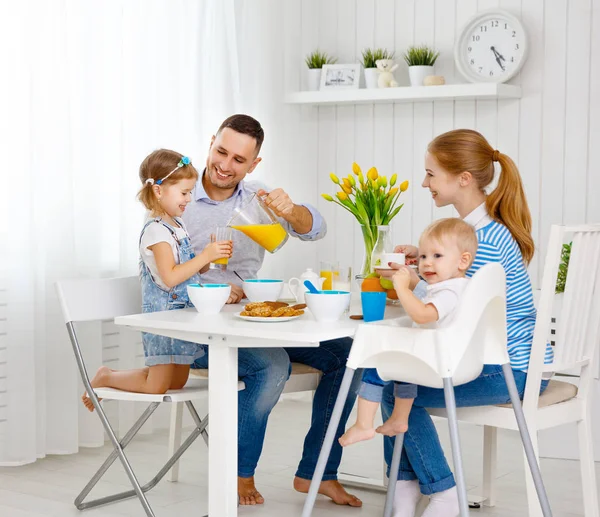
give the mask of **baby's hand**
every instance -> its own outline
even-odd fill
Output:
[[[398,293],[403,290],[409,289],[411,277],[411,273],[408,267],[402,267],[398,269],[392,278],[392,280],[394,287]]]
[[[394,253],[404,253],[406,259],[416,259],[418,256],[418,248],[414,246],[410,245],[399,245],[394,248]]]
[[[226,258],[230,258],[232,255],[232,248],[233,244],[232,241],[219,241],[215,242],[212,242],[205,247],[204,251],[206,254],[209,261],[212,262],[218,259]]]

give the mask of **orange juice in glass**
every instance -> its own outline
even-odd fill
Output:
[[[229,227],[217,227],[215,234],[215,241],[219,241],[232,240],[232,229]],[[226,270],[229,258],[224,258],[218,259],[210,263],[209,268],[212,269]]]
[[[333,288],[334,276],[337,271],[337,264],[332,262],[323,262],[323,260],[320,264],[320,277],[325,279],[323,282],[322,290],[332,290]]]
[[[241,207],[235,209],[235,213],[229,222],[228,226],[243,233],[265,249],[271,253],[275,253],[284,245],[288,238],[288,233],[275,216],[258,195],[254,193],[246,204]]]

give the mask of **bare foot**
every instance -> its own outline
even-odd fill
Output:
[[[355,424],[348,429],[339,439],[339,443],[344,447],[358,442],[372,439],[375,435],[375,429],[371,428],[363,428],[359,427]]]
[[[256,489],[253,477],[246,478],[238,477],[238,489],[239,505],[249,505],[264,504],[264,498]]]
[[[107,375],[112,371],[106,366],[102,366],[97,370],[96,374],[90,382],[92,387],[95,388],[104,387]],[[94,406],[92,401],[86,391],[82,396],[82,401],[85,406],[90,412],[94,412]],[[101,399],[97,399],[100,401]]]
[[[377,433],[387,436],[395,436],[399,434],[404,433],[408,430],[408,423],[398,420],[394,420],[391,418],[384,423],[376,429]]]
[[[342,505],[348,505],[352,507],[362,507],[362,501],[355,496],[348,493],[340,483],[336,480],[328,480],[323,482],[322,480],[318,493],[326,496],[332,499],[335,504]],[[304,493],[308,493],[310,485],[310,481],[299,477],[295,477],[294,482],[294,489],[299,492]]]

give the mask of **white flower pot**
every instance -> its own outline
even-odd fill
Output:
[[[411,86],[423,86],[424,78],[430,75],[434,75],[434,66],[409,66],[408,69]]]
[[[366,88],[378,88],[378,75],[377,68],[366,68],[364,70],[365,82]]]
[[[321,75],[322,69],[307,69],[307,85],[309,91],[317,91],[320,89]]]

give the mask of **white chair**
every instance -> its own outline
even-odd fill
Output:
[[[317,388],[321,378],[322,372],[309,366],[299,363],[292,363],[292,369],[290,377],[286,383],[283,394],[309,391],[314,392]],[[183,403],[176,403],[172,405],[169,438],[169,448],[168,452],[169,458],[179,448],[181,441],[182,425],[183,407]],[[190,384],[197,379],[208,380],[208,369],[192,369],[190,372]],[[179,463],[177,460],[173,465],[167,477],[167,481],[177,482],[179,475]]]
[[[376,368],[383,379],[396,379],[421,385],[444,389],[448,417],[461,517],[467,517],[469,512],[461,456],[453,386],[470,382],[479,376],[484,364],[498,364],[502,365],[516,418],[540,500],[546,517],[551,513],[514,380],[507,349],[506,306],[506,291],[504,270],[500,264],[488,264],[480,269],[468,284],[453,322],[450,326],[440,329],[412,328],[412,321],[408,318],[363,324],[357,330],[342,384],[301,517],[310,517],[345,400],[356,369],[366,367]],[[397,435],[395,442],[384,515],[390,517],[404,435]]]
[[[209,439],[206,430],[208,416],[201,420],[191,402],[205,396],[207,389],[207,384],[194,387],[185,387],[181,390],[173,390],[158,395],[127,392],[109,388],[100,388],[92,389],[74,324],[78,322],[106,320],[111,320],[118,316],[140,313],[141,307],[141,290],[138,277],[95,280],[68,280],[56,282],[56,287],[63,314],[79,370],[86,390],[93,402],[97,413],[114,448],[112,452],[75,500],[75,506],[80,510],[91,508],[133,497],[137,495],[148,517],[155,516],[144,493],[153,488],[164,476],[198,436],[202,435],[207,444]],[[156,476],[144,486],[140,485],[124,452],[125,448],[152,414],[163,401],[186,405],[195,423],[195,428],[182,446],[177,449]],[[124,437],[119,441],[98,399],[151,403]],[[133,490],[104,497],[84,503],[85,498],[117,458],[120,460],[133,486]]]
[[[581,475],[585,517],[600,517],[595,475],[591,414],[595,358],[600,340],[600,225],[570,227],[552,226],[549,239],[527,379],[523,403],[523,410],[531,435],[536,458],[538,454],[537,431],[570,423],[578,423]],[[457,412],[458,420],[484,426],[484,452],[483,503],[490,507],[495,505],[497,428],[517,430],[517,423],[510,405],[461,408]],[[553,311],[555,288],[562,246],[567,239],[573,242],[561,311]],[[543,395],[539,395],[542,376],[558,372],[570,371],[581,368],[578,388],[570,383],[551,380]],[[557,333],[552,339],[555,343],[555,358],[553,364],[544,366],[544,355],[550,335],[551,320],[555,314],[558,325]],[[529,510],[528,515],[532,517],[541,515],[531,478],[527,475],[526,482]],[[446,411],[433,408],[430,413],[437,416],[447,416]]]

